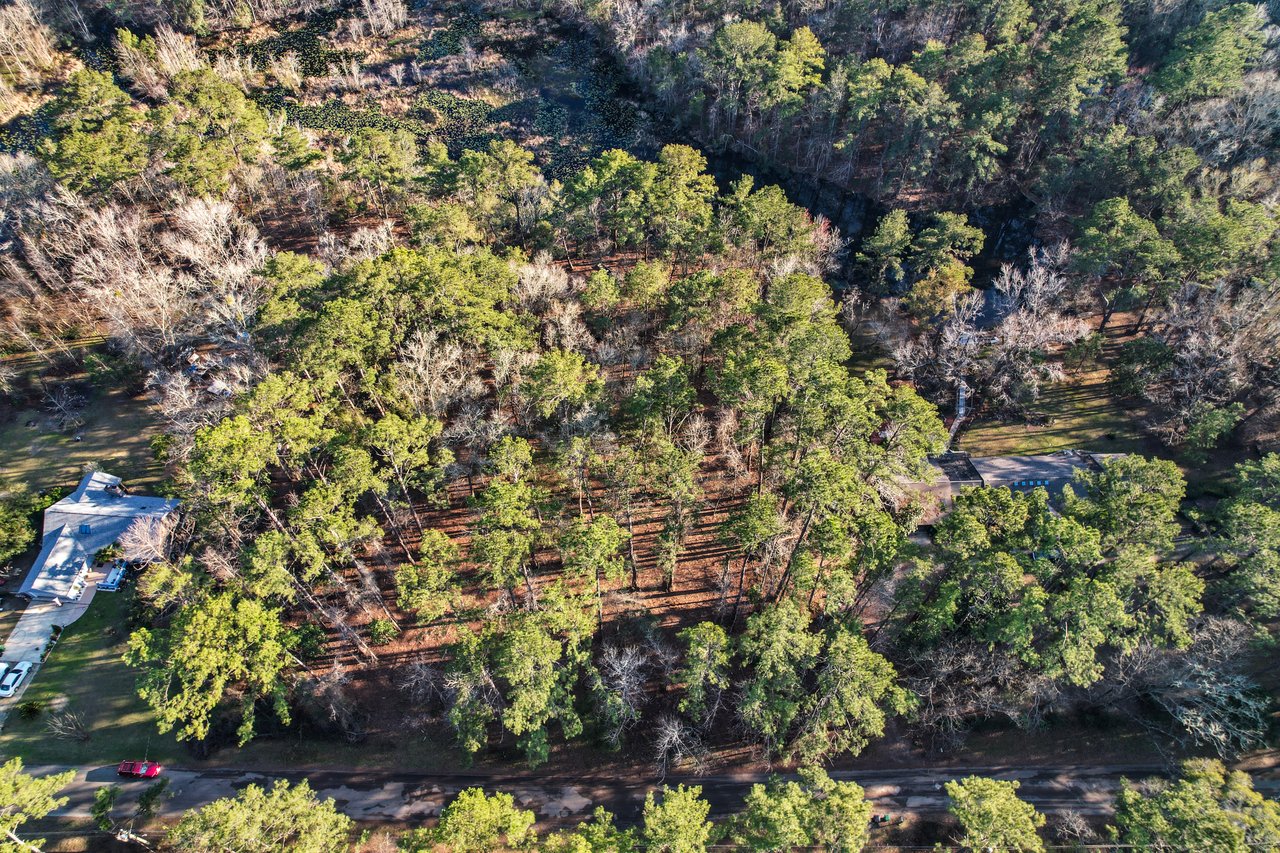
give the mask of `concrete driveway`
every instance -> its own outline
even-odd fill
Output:
[[[64,628],[79,619],[87,610],[96,592],[98,583],[105,578],[105,572],[95,569],[90,572],[84,592],[77,601],[65,603],[60,606],[47,602],[33,602],[28,605],[4,644],[4,652],[0,656],[0,662],[10,664],[22,661],[30,661],[35,665],[12,698],[0,699],[0,728],[10,711],[19,704],[27,688],[38,674],[41,655],[50,639],[54,627],[59,626]]]

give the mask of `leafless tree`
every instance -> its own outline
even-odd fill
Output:
[[[852,306],[850,321],[866,325],[875,334],[905,376],[911,378],[925,395],[940,403],[956,400],[961,384],[986,400],[999,414],[1024,416],[1039,398],[1043,385],[1063,379],[1061,363],[1052,357],[1059,348],[1085,337],[1090,332],[1086,323],[1075,316],[1075,293],[1064,271],[1070,256],[1068,244],[1030,250],[1025,268],[1005,264],[993,285],[995,320],[985,329],[979,323],[984,297],[977,290],[958,300],[955,311],[938,323],[917,328],[909,324],[891,299],[875,307]]]
[[[1196,101],[1178,110],[1162,123],[1161,133],[1175,132],[1179,143],[1192,147],[1206,161],[1226,173],[1229,167],[1239,164],[1253,174],[1251,180],[1268,180],[1256,167],[1246,165],[1266,156],[1275,133],[1280,127],[1280,84],[1272,67],[1261,67],[1245,75],[1242,87],[1223,97]]]
[[[350,234],[346,241],[341,241],[330,232],[323,235],[320,241],[320,256],[328,267],[339,268],[383,255],[395,245],[394,223],[388,220],[376,226],[360,228]]]
[[[583,310],[580,302],[573,300],[558,300],[549,307],[543,319],[542,328],[542,338],[546,346],[581,352],[588,352],[595,346],[595,340],[582,318]]]
[[[717,418],[715,432],[717,452],[724,459],[726,476],[733,478],[739,477],[746,473],[746,463],[738,440],[739,420],[736,411],[727,407],[721,409]]]
[[[1265,745],[1271,701],[1252,678],[1240,673],[1223,672],[1189,661],[1177,674],[1153,693],[1156,700],[1185,733],[1184,739],[1196,744],[1211,746],[1221,757],[1231,760],[1245,752]]]
[[[438,666],[425,660],[416,660],[405,665],[398,671],[397,686],[415,707],[429,707],[441,702],[445,696],[445,686],[444,677]]]
[[[681,662],[682,656],[681,651],[672,644],[657,630],[644,630],[645,647],[650,659],[663,677],[669,680]]]
[[[129,559],[149,562],[167,559],[169,555],[170,538],[177,521],[177,515],[171,514],[164,517],[141,517],[134,520],[121,536],[119,542]]]
[[[464,65],[469,73],[474,73],[478,59],[478,55],[474,45],[470,38],[465,37],[460,40],[460,52]]]
[[[242,577],[242,568],[239,561],[239,547],[245,541],[244,531],[233,525],[232,533],[228,538],[227,547],[212,545],[204,548],[200,553],[198,559],[200,566],[210,577],[222,583],[231,583]]]
[[[873,300],[863,291],[859,289],[852,289],[845,294],[840,305],[840,318],[846,329],[852,334],[856,334],[865,322],[875,306]]]
[[[648,656],[642,648],[635,646],[620,646],[609,644],[602,649],[597,667],[598,681],[595,691],[601,719],[607,722],[606,740],[615,748],[620,747],[625,733],[640,720],[643,706],[647,697],[645,689]]]
[[[44,397],[44,406],[54,417],[59,429],[64,430],[76,429],[84,423],[83,416],[87,401],[85,397],[73,388],[66,384],[59,384],[47,390]]]
[[[1056,347],[1073,343],[1090,334],[1089,323],[1072,312],[1074,291],[1065,272],[1070,249],[1064,243],[1048,249],[1032,249],[1025,270],[1005,264],[993,284],[1000,303],[1000,319],[989,336],[988,352],[981,361],[980,375],[968,377],[998,411],[1023,415],[1037,401],[1043,384],[1063,379],[1062,363],[1045,357]]]
[[[927,327],[917,333],[900,309],[896,299],[884,299],[866,321],[867,326],[894,360],[900,372],[915,382],[919,390],[932,400],[939,403],[952,399],[958,382],[972,376],[976,371],[981,349],[981,341],[975,322],[981,306],[981,295],[975,292],[956,301],[955,310],[941,322]]]
[[[197,70],[204,67],[204,60],[194,39],[177,31],[167,24],[162,24],[156,28],[153,40],[154,50],[147,50],[117,39],[115,46],[115,52],[121,75],[130,80],[134,89],[144,96],[156,98],[166,97],[171,80],[179,73]]]
[[[1174,298],[1150,337],[1165,344],[1173,356],[1165,368],[1141,389],[1142,396],[1153,404],[1152,429],[1169,445],[1179,444],[1199,412],[1231,401],[1242,390],[1258,368],[1274,361],[1274,352],[1254,349],[1255,342],[1273,340],[1266,328],[1275,318],[1257,317],[1252,313],[1263,306],[1252,300],[1234,305],[1229,293],[1221,289],[1208,293],[1189,285]]]
[[[368,23],[371,31],[377,35],[387,35],[405,26],[408,19],[408,9],[403,0],[361,0],[361,6],[364,18]]]
[[[1002,716],[1022,726],[1034,725],[1052,706],[1059,693],[1051,680],[1032,673],[1014,657],[998,649],[989,649],[985,645],[959,642],[943,645],[924,653],[914,660],[906,683],[920,698],[917,720],[921,734],[939,751],[953,750],[962,742],[972,721],[983,717]]]
[[[58,3],[51,0],[36,0],[41,19],[55,29],[70,33],[86,42],[93,40],[93,32],[85,11],[80,3]]]
[[[1098,833],[1089,823],[1086,817],[1076,810],[1068,810],[1057,815],[1053,822],[1053,831],[1055,836],[1068,844],[1087,843],[1097,841]]]
[[[267,70],[280,86],[296,94],[302,87],[304,79],[298,54],[293,51],[288,51],[275,58],[269,63]]]
[[[510,426],[497,409],[482,401],[476,400],[462,405],[447,425],[443,435],[444,439],[455,447],[465,449],[465,454],[459,454],[454,464],[457,475],[466,477],[474,493],[474,478],[480,475],[487,460],[485,452],[504,435],[510,432]]]
[[[9,363],[0,364],[0,395],[7,395],[12,393],[16,390],[19,373],[16,367]]]
[[[54,66],[59,61],[53,34],[42,22],[37,9],[29,0],[16,0],[0,7],[0,69],[5,77],[26,84],[34,84],[39,82],[41,72]]]
[[[540,252],[531,263],[524,264],[519,268],[517,284],[512,290],[511,298],[514,304],[518,305],[524,310],[537,314],[545,313],[548,307],[556,300],[565,298],[571,294],[572,286],[568,273],[560,266],[552,261],[550,255],[545,252]]]
[[[647,324],[637,312],[632,312],[623,317],[611,327],[596,349],[596,361],[603,365],[613,365],[626,364],[634,370],[647,363],[652,354],[647,344]]]
[[[1227,760],[1262,743],[1267,729],[1268,699],[1255,681],[1243,669],[1252,635],[1250,628],[1240,621],[1219,617],[1207,617],[1192,629],[1192,645],[1184,650],[1166,648],[1143,642],[1134,652],[1110,664],[1104,680],[1094,688],[1093,701],[1130,712],[1131,718],[1164,740],[1170,737],[1179,742],[1211,747]],[[1141,697],[1154,702],[1168,713],[1171,726],[1152,719],[1150,713],[1133,703]]]
[[[357,704],[347,689],[350,679],[341,665],[335,662],[329,672],[307,676],[298,687],[299,706],[317,724],[333,729],[342,734],[345,739],[353,743],[363,740],[367,733]]]
[[[444,337],[438,330],[422,328],[416,331],[401,350],[401,355],[394,368],[398,387],[413,403],[419,413],[442,419],[454,408],[478,399],[484,394],[484,386],[479,376],[479,355],[454,339]]]
[[[328,69],[331,87],[337,91],[359,92],[369,87],[374,78],[364,72],[358,60],[354,57],[350,57],[336,64],[331,64]]]
[[[676,432],[676,436],[681,447],[685,450],[695,454],[700,458],[704,455],[711,442],[712,434],[712,428],[710,423],[700,412],[694,412],[683,419],[679,424]]]
[[[848,247],[850,241],[843,237],[839,229],[833,225],[825,215],[819,214],[814,221],[814,229],[812,237],[814,252],[812,263],[815,273],[819,274],[830,273],[837,269]]]
[[[386,619],[394,625],[398,631],[400,627],[398,621],[388,606],[385,598],[378,584],[376,576],[363,559],[355,559],[351,561],[359,578],[363,600],[367,606],[381,608]],[[375,542],[373,547],[382,550],[381,542]]]
[[[511,398],[517,403],[518,390],[523,378],[524,372],[537,361],[537,354],[526,350],[503,347],[499,347],[492,355],[494,384],[500,395],[505,395]]]
[[[446,707],[451,708],[460,705],[471,707],[489,707],[496,712],[501,710],[504,706],[502,695],[490,671],[485,667],[478,671],[456,672],[447,673],[444,678],[444,692]]]
[[[664,779],[669,770],[688,766],[696,773],[701,771],[708,751],[697,730],[680,717],[672,714],[665,714],[656,721],[654,728],[654,758],[656,771],[660,779]]]
[[[192,199],[175,208],[170,216],[173,230],[160,235],[160,242],[181,267],[190,271],[201,286],[199,299],[191,307],[202,336],[220,332],[227,342],[238,342],[246,339],[249,327],[267,293],[259,272],[268,255],[267,247],[255,228],[228,203],[201,199]]]
[[[218,54],[213,65],[213,71],[223,80],[234,85],[247,93],[250,89],[257,82],[258,72],[251,57],[236,52]]]
[[[8,243],[4,266],[6,287],[50,300],[62,315],[77,313],[82,321],[103,324],[129,354],[150,364],[162,364],[176,355],[179,342],[189,338],[242,343],[249,322],[260,302],[262,286],[256,272],[266,258],[266,248],[254,228],[227,203],[192,200],[176,203],[168,220],[155,220],[115,203],[93,207],[63,190],[53,189],[13,219],[13,239]]]

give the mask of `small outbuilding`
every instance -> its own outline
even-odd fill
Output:
[[[49,507],[44,513],[42,547],[18,594],[31,600],[68,602],[78,599],[83,592],[96,555],[101,550],[120,542],[126,531],[140,519],[161,519],[178,509],[179,501],[150,496],[128,494],[120,478],[100,471],[86,474],[74,492]],[[147,555],[129,554],[126,548],[123,558],[127,560],[144,559]]]

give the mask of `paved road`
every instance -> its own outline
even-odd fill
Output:
[[[550,778],[530,775],[408,774],[373,771],[342,771],[266,773],[219,769],[199,770],[167,769],[172,795],[161,804],[159,814],[172,817],[230,794],[250,783],[269,784],[272,779],[307,780],[322,796],[335,798],[343,812],[356,819],[413,823],[434,816],[463,788],[475,786],[511,792],[520,804],[547,820],[585,816],[602,804],[626,824],[639,820],[645,793],[661,784],[658,779],[630,780],[601,777]],[[944,811],[947,802],[941,786],[951,779],[973,774],[1020,781],[1019,795],[1048,813],[1072,810],[1091,815],[1107,815],[1121,778],[1138,779],[1165,773],[1162,767],[1137,765],[1112,765],[1095,767],[1067,766],[1051,768],[945,767],[923,770],[832,771],[833,778],[859,782],[880,811],[924,815]],[[665,782],[701,785],[715,817],[736,812],[751,785],[766,780],[767,774],[746,773],[695,777],[668,777]],[[60,815],[87,817],[97,788],[119,780],[113,767],[81,768],[66,794],[70,800]],[[132,814],[139,794],[151,783],[139,780],[122,781],[115,815],[124,818]],[[1271,798],[1280,794],[1280,778],[1254,779],[1258,787]],[[67,768],[31,767],[30,772],[45,773]]]

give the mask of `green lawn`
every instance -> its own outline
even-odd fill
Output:
[[[138,757],[190,766],[195,763],[189,752],[170,735],[158,734],[153,715],[135,691],[135,673],[120,660],[126,648],[128,628],[125,617],[134,590],[127,588],[119,593],[98,593],[84,616],[68,627],[25,694],[22,702],[38,701],[82,714],[91,735],[87,742],[55,739],[48,731],[49,710],[34,719],[25,719],[16,711],[11,714],[0,737],[0,755],[21,757],[27,764],[101,765]],[[359,745],[318,738],[301,738],[296,734],[257,740],[241,749],[229,747],[214,752],[209,764],[242,767],[387,767],[413,769],[456,767],[460,761],[458,753],[431,737],[400,732],[388,737],[375,737]]]
[[[133,486],[154,485],[163,476],[163,468],[154,458],[149,441],[162,430],[153,408],[144,398],[132,398],[120,390],[93,394],[85,411],[83,427],[73,432],[61,432],[52,428],[46,413],[37,409],[8,410],[0,421],[0,493],[23,486],[32,491],[61,486],[70,487],[79,481],[86,463],[95,463],[108,472],[120,476]]]
[[[134,691],[135,673],[121,661],[128,634],[125,616],[133,590],[123,590],[118,593],[97,593],[87,612],[67,629],[34,679],[22,701],[42,701],[81,714],[91,735],[86,742],[53,738],[47,730],[48,711],[34,719],[24,719],[19,712],[12,713],[0,738],[0,754],[20,757],[28,764],[60,763],[90,765],[144,757],[165,762],[186,754],[172,737],[158,734],[151,713]]]
[[[1099,368],[1046,388],[1036,409],[1046,415],[1049,422],[1043,426],[1031,426],[1018,422],[983,420],[971,422],[962,429],[954,447],[978,457],[1048,453],[1071,448],[1099,452],[1151,453],[1150,441],[1142,434],[1137,413],[1126,407],[1112,396],[1106,368]]]

